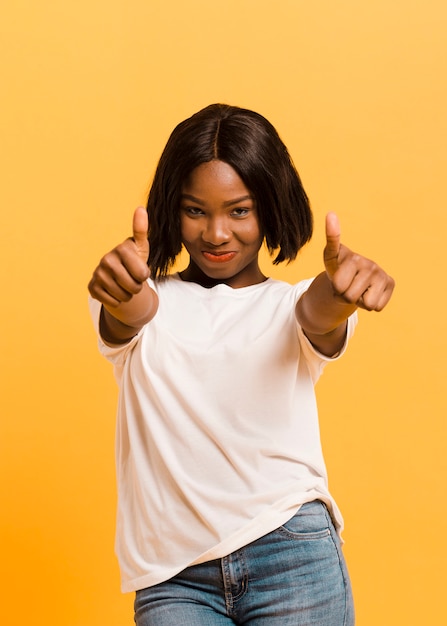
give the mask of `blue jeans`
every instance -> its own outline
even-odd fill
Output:
[[[339,540],[325,505],[317,501],[304,505],[285,525],[226,557],[187,568],[172,579],[149,588],[137,591],[135,601],[135,621],[137,626],[228,626],[232,624],[256,626],[354,626],[354,614],[351,587]]]

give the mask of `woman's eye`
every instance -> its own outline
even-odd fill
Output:
[[[192,216],[198,216],[203,215],[203,210],[197,207],[185,207],[184,210],[186,213]]]
[[[237,217],[244,217],[249,213],[249,209],[245,208],[235,208],[234,210],[233,208],[232,214]]]

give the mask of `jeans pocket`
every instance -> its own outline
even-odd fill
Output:
[[[303,504],[295,515],[278,529],[282,534],[286,534],[291,538],[299,540],[316,540],[328,537],[331,533],[329,525],[329,517],[325,505],[320,501],[315,501]]]

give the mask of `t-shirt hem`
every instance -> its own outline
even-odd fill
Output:
[[[327,494],[315,490],[311,490],[287,505],[282,507],[280,511],[270,509],[251,522],[238,532],[233,534],[212,548],[204,552],[184,565],[165,570],[157,575],[149,574],[129,580],[122,580],[121,589],[123,593],[135,592],[139,590],[159,584],[174,577],[185,569],[192,566],[222,558],[274,531],[285,523],[296,514],[303,504],[317,500],[324,502],[327,506],[341,541],[343,542],[341,535],[343,528],[343,519],[333,499]]]

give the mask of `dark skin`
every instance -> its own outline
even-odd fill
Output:
[[[222,282],[237,289],[264,280],[257,263],[257,246],[261,246],[262,236],[257,239],[260,229],[257,220],[255,203],[232,201],[250,195],[237,174],[227,164],[218,161],[199,166],[185,186],[188,198],[186,215],[182,223],[182,237],[197,255],[182,274],[182,278],[208,286]],[[333,356],[341,349],[345,340],[348,317],[358,308],[370,311],[381,311],[390,300],[394,287],[394,280],[374,262],[352,251],[341,243],[340,226],[336,215],[330,212],[326,219],[326,244],[323,255],[324,269],[315,279],[296,305],[297,320],[313,345],[324,355]],[[147,260],[149,252],[148,238],[148,218],[145,209],[141,207],[135,211],[133,219],[133,236],[120,244],[102,258],[89,283],[90,295],[102,303],[101,334],[106,342],[112,344],[126,343],[157,315],[158,297],[146,282],[149,275]],[[224,273],[224,264],[215,264],[216,269],[210,268],[205,261],[201,262],[200,243],[209,247],[211,238],[215,251],[238,250],[247,253],[246,265],[238,266],[238,274]],[[199,200],[191,207],[190,197]]]
[[[299,300],[296,307],[297,318],[307,337],[318,350],[327,356],[331,356],[339,351],[343,345],[345,337],[347,318],[358,308],[370,311],[381,311],[390,300],[395,284],[393,279],[374,262],[352,251],[341,243],[340,227],[337,216],[333,213],[329,213],[326,218],[326,244],[323,255],[325,271],[318,275],[310,287]]]
[[[106,343],[115,344],[125,343],[138,333],[141,328],[153,318],[158,308],[158,298],[155,292],[151,289],[146,281],[150,274],[147,262],[149,247],[147,236],[148,224],[147,213],[143,207],[138,207],[135,212],[133,219],[133,237],[127,239],[117,246],[102,258],[92,277],[88,287],[91,295],[102,303],[100,326],[101,335]]]

